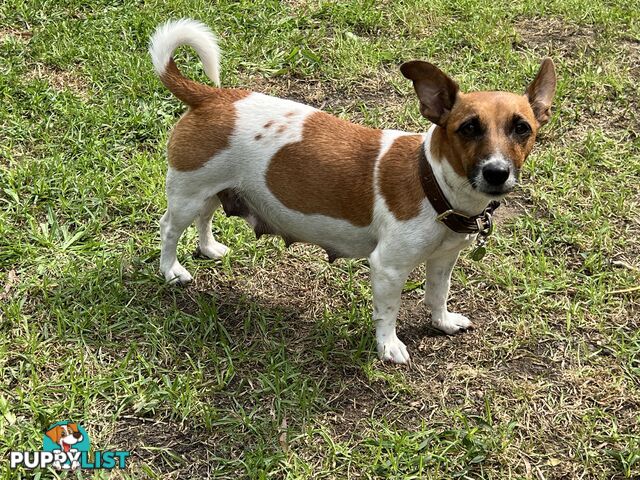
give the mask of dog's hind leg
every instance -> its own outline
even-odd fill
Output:
[[[193,221],[199,213],[203,203],[201,195],[193,195],[194,192],[184,192],[179,188],[173,188],[169,175],[167,181],[167,194],[168,208],[160,221],[161,246],[160,269],[168,283],[187,284],[193,280],[192,275],[177,261],[177,244],[183,232]]]
[[[191,275],[180,263],[177,259],[177,244],[184,230],[190,225],[197,214],[197,209],[190,210],[186,209],[176,209],[170,207],[163,216],[160,221],[161,246],[160,269],[168,283],[174,283],[182,285],[189,283],[193,280]]]
[[[211,230],[211,223],[214,212],[221,204],[220,200],[217,195],[214,195],[206,199],[199,212],[196,222],[199,238],[199,245],[195,255],[206,257],[212,259],[220,258],[229,252],[229,248],[223,244],[215,240]]]

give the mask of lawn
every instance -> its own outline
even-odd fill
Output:
[[[615,479],[640,478],[640,7],[636,0],[388,1],[323,2],[319,1],[4,1],[0,8],[0,478],[32,478],[29,472],[8,470],[9,450],[40,450],[45,427],[71,417],[86,427],[95,449],[132,451],[127,469],[81,474],[86,478],[450,478]],[[347,119],[374,127],[427,131],[410,83],[398,72],[401,62],[419,57],[433,62],[459,81],[463,90],[494,89],[522,92],[545,54],[555,59],[559,79],[553,119],[544,129],[523,173],[523,183],[498,214],[498,227],[483,262],[472,262],[465,253],[454,271],[450,306],[474,320],[476,330],[452,337],[440,336],[428,326],[429,313],[421,302],[424,268],[414,271],[404,293],[398,331],[413,356],[410,367],[382,364],[375,353],[367,261],[342,259],[329,266],[322,249],[298,244],[287,249],[278,237],[259,239],[243,221],[216,213],[213,232],[233,250],[221,262],[194,259],[195,228],[185,234],[178,253],[196,281],[186,288],[167,287],[158,272],[160,217],[164,211],[165,144],[169,130],[185,108],[155,77],[146,46],[157,23],[184,16],[201,19],[219,35],[223,50],[222,81],[224,86],[239,86],[308,103]],[[181,69],[192,78],[207,81],[194,53],[185,49],[176,56]]]

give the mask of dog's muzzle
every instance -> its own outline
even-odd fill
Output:
[[[472,174],[470,180],[475,189],[483,193],[494,196],[502,196],[512,191],[517,182],[518,172],[512,162],[501,155],[494,155],[482,161],[477,165]]]

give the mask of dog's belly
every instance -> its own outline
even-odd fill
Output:
[[[375,249],[377,242],[370,227],[357,227],[344,220],[329,217],[317,214],[304,214],[287,208],[278,202],[275,198],[264,191],[242,192],[237,189],[227,189],[218,194],[227,215],[242,217],[253,227],[257,238],[265,234],[272,234],[281,236],[287,245],[296,242],[301,242],[319,245],[326,250],[330,261],[340,257],[353,258],[366,257]]]

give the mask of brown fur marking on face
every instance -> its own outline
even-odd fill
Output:
[[[269,121],[262,127],[266,129],[271,127],[273,125],[273,121]]]
[[[432,137],[431,152],[437,161],[446,158],[458,175],[466,177],[473,171],[476,163],[495,153],[500,153],[507,159],[512,160],[516,168],[520,168],[533,147],[538,127],[532,108],[525,96],[506,92],[475,92],[466,94],[460,93],[444,127],[436,127]],[[479,139],[468,139],[456,132],[462,123],[476,115],[486,131]],[[528,121],[532,131],[527,140],[520,140],[513,135],[511,129],[515,114]]]
[[[375,162],[380,149],[381,131],[356,125],[323,112],[315,112],[305,119],[303,130],[303,137],[301,141],[285,145],[271,159],[266,174],[267,186],[277,199],[288,208],[307,214],[319,214],[348,221],[354,225],[363,227],[369,225],[372,219],[374,197],[373,178]]]
[[[250,95],[249,91],[233,89],[218,89],[212,88],[210,96],[199,105],[190,109],[179,121],[174,128],[168,144],[168,158],[170,166],[181,171],[192,171],[200,168],[217,153],[229,146],[229,139],[235,128],[236,113],[234,103]]]
[[[398,137],[381,159],[378,166],[378,185],[381,193],[389,209],[398,220],[409,220],[419,214],[422,201],[425,196],[420,180],[419,157],[419,150],[424,140],[421,135],[408,135]]]
[[[285,132],[287,127],[284,125],[280,125],[276,131],[279,134],[281,134]]]

